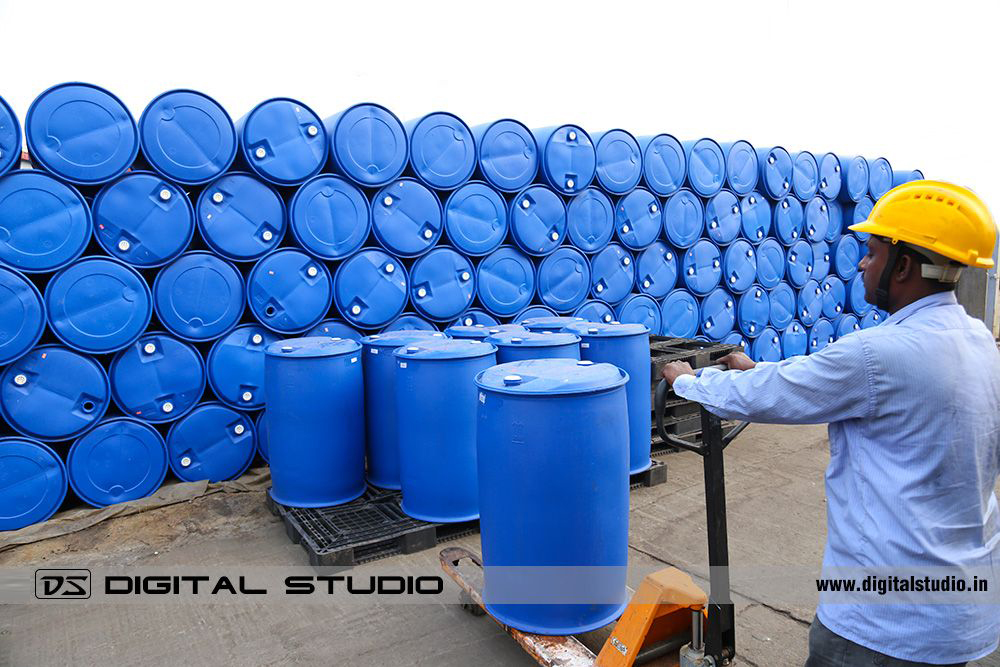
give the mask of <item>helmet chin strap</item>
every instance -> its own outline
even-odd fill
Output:
[[[885,311],[889,311],[889,288],[892,274],[899,255],[899,247],[897,243],[890,242],[885,265],[880,277],[876,291],[876,307]]]

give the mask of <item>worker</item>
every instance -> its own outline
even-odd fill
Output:
[[[855,331],[811,355],[756,364],[741,352],[720,359],[733,373],[707,369],[698,376],[686,362],[669,363],[662,372],[678,396],[700,403],[721,418],[767,423],[800,424],[828,423],[830,461],[826,471],[827,537],[822,568],[846,573],[872,567],[891,575],[893,569],[927,568],[929,576],[953,568],[997,574],[990,587],[1000,587],[1000,514],[994,489],[1000,473],[1000,355],[991,332],[958,304],[954,290],[963,268],[990,269],[998,230],[985,204],[969,189],[942,182],[919,180],[900,185],[879,199],[867,219],[849,229],[870,234],[866,254],[860,261],[866,301],[891,313],[881,326]],[[855,597],[843,604],[825,603],[823,593],[810,629],[807,667],[961,665],[996,651],[1000,634],[1000,608],[994,604],[904,604],[866,603]]]

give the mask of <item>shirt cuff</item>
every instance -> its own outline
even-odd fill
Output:
[[[695,375],[684,374],[677,377],[672,386],[674,393],[683,398],[689,398],[685,393],[692,388],[692,384],[698,379]]]

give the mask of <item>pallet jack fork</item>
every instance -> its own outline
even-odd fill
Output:
[[[693,581],[689,575],[671,566],[649,575],[644,579],[597,655],[574,636],[546,636],[521,631],[498,622],[539,664],[554,667],[626,667],[665,657],[664,663],[681,667],[726,667],[735,657],[735,616],[730,591],[723,455],[724,448],[748,425],[742,422],[724,434],[720,418],[701,408],[702,442],[693,443],[666,432],[663,423],[664,408],[671,388],[662,380],[656,390],[654,402],[657,431],[663,440],[681,449],[699,454],[704,462],[711,600]],[[463,606],[475,615],[487,615],[481,594],[483,564],[478,556],[463,548],[449,547],[440,552],[441,567],[462,589]]]

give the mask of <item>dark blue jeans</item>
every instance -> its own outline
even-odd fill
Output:
[[[815,617],[811,625],[809,636],[809,655],[804,667],[935,667],[927,663],[920,663],[894,658],[855,643],[836,634],[827,628]],[[963,662],[939,667],[964,667],[967,663]]]

